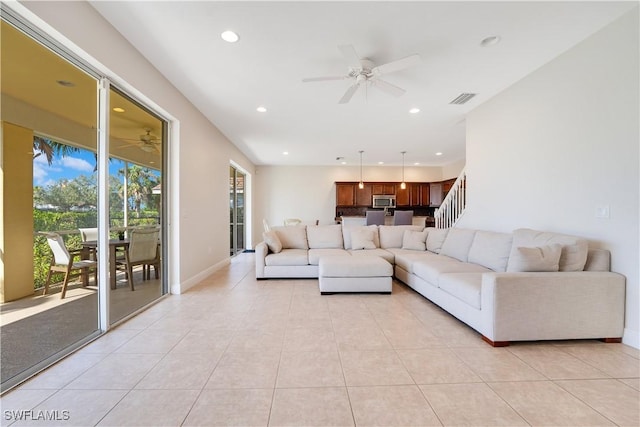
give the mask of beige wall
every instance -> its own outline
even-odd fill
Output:
[[[33,189],[32,185],[33,177],[33,157],[32,152],[33,134],[31,130],[6,122],[2,122],[2,145],[3,203],[1,228],[3,233],[0,243],[0,302],[12,301],[33,294]]]

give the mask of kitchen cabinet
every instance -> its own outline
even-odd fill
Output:
[[[356,202],[355,192],[357,189],[357,183],[336,183],[336,206],[355,206]]]
[[[429,184],[429,205],[437,207],[441,205],[443,198],[443,185],[441,181],[437,183],[433,183]]]
[[[445,198],[446,196],[452,187],[456,180],[457,179],[451,179],[442,182],[443,190],[443,194]]]
[[[428,206],[430,203],[430,184],[424,183],[412,183],[408,188],[410,195],[410,206]]]
[[[411,198],[410,199],[411,188],[415,185],[407,182],[405,190],[401,188],[401,184],[396,184],[394,193],[391,193],[396,195],[396,203],[397,207],[406,207],[410,206]]]
[[[372,186],[372,195],[392,195],[396,194],[395,189],[395,184],[393,183],[373,183]]]
[[[357,206],[368,207],[372,206],[372,185],[365,183],[363,189],[360,189],[356,183],[355,188],[355,197],[356,201],[355,203]]]

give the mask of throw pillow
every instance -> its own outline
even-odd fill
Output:
[[[443,244],[448,233],[449,229],[440,229],[429,227],[428,232],[426,244],[427,250],[431,251],[429,252],[439,253]]]
[[[376,249],[376,246],[373,240],[374,238],[373,231],[369,229],[360,229],[351,231],[351,247],[353,250],[370,249]]]
[[[509,271],[518,272],[553,272],[559,270],[559,263],[562,250],[562,245],[558,244],[538,247],[517,247],[509,262]]]
[[[275,231],[271,230],[263,233],[263,238],[268,247],[270,251],[274,253],[278,253],[282,251],[282,244]]]
[[[403,237],[402,245],[402,249],[425,251],[426,249],[426,244],[427,232],[423,231],[417,231],[405,230]]]

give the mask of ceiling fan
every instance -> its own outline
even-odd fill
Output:
[[[134,145],[138,147],[143,151],[148,152],[154,152],[159,153],[160,151],[159,147],[161,142],[157,136],[151,134],[151,128],[146,128],[143,130],[147,133],[140,135],[138,139],[122,139],[125,141],[133,141]]]
[[[407,91],[380,78],[380,76],[405,69],[419,62],[420,58],[418,54],[411,55],[398,60],[377,66],[370,60],[366,58],[360,58],[352,45],[340,45],[338,47],[349,67],[347,75],[339,76],[332,76],[305,78],[302,82],[310,82],[351,79],[354,83],[349,87],[339,101],[340,104],[348,103],[354,95],[359,87],[368,83],[370,85],[388,94],[398,97],[402,95]]]

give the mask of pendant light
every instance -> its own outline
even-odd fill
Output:
[[[362,150],[359,151],[360,157],[360,181],[358,185],[359,189],[363,189],[364,187],[364,185],[362,177],[362,155],[364,151]]]
[[[401,152],[402,156],[402,181],[400,185],[400,188],[404,190],[405,189],[406,189],[404,165],[404,160],[406,152],[407,151],[403,151]]]

